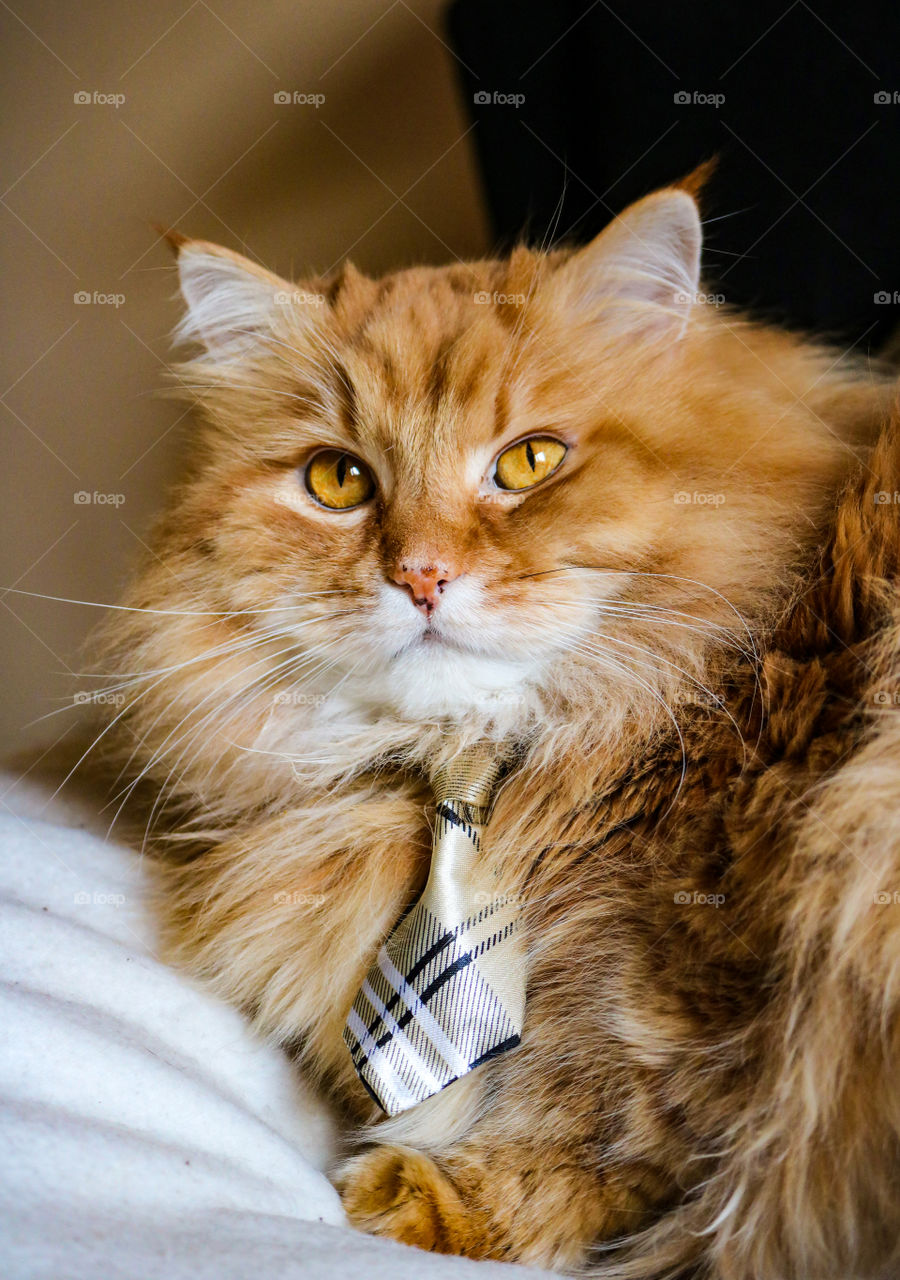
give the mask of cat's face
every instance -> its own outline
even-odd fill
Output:
[[[691,197],[668,189],[636,205],[582,252],[548,257],[520,250],[508,261],[404,271],[376,284],[349,268],[334,282],[292,286],[224,250],[193,241],[181,246],[179,262],[188,311],[182,333],[204,345],[205,355],[186,367],[186,382],[201,389],[211,423],[196,472],[172,521],[192,570],[218,609],[257,610],[252,626],[277,632],[286,685],[414,719],[458,714],[470,707],[523,708],[568,663],[614,678],[626,668],[646,680],[647,656],[627,635],[669,610],[669,632],[685,607],[698,623],[715,615],[710,603],[749,573],[759,515],[734,476],[728,493],[720,477],[784,409],[773,389],[755,385],[752,409],[744,408],[745,387],[724,385],[710,320],[696,301],[701,225]],[[756,478],[784,458],[796,483],[808,442],[796,409],[744,469]],[[708,419],[715,405],[720,413],[714,436]]]

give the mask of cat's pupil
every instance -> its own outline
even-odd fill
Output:
[[[342,454],[337,463],[336,472],[339,486],[343,488],[347,470],[347,456]]]
[[[536,466],[536,461],[532,445],[529,440],[526,444],[526,457],[532,471],[534,471]]]

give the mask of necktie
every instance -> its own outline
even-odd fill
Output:
[[[420,899],[392,930],[354,1001],[343,1035],[362,1083],[386,1113],[396,1115],[437,1092],[492,1057],[519,1043],[525,1006],[525,962],[520,931],[520,895],[502,893],[482,864],[481,843],[503,761],[495,745],[480,743],[466,749],[431,776],[436,806],[432,858],[427,884]]]

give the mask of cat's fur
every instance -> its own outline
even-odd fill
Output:
[[[348,266],[334,278],[293,287],[224,249],[191,240],[179,244],[186,336],[205,348],[182,372],[205,410],[189,473],[156,532],[152,552],[107,632],[108,660],[129,696],[106,735],[125,759],[125,777],[155,800],[146,821],[159,872],[158,917],[165,951],[291,1048],[360,1123],[377,1120],[340,1037],[346,1013],[380,942],[423,886],[430,851],[428,767],[478,737],[516,738],[521,760],[498,798],[484,853],[522,893],[530,964],[523,1043],[399,1118],[362,1131],[371,1147],[337,1173],[350,1219],[366,1229],[439,1250],[645,1278],[687,1274],[730,1280],[864,1276],[894,1257],[900,1232],[900,895],[900,850],[900,655],[897,508],[873,495],[900,489],[897,437],[878,433],[891,397],[890,379],[828,349],[705,304],[699,296],[700,219],[690,190],[667,188],[632,207],[586,249],[398,273],[376,283]],[[365,459],[379,482],[375,501],[347,515],[317,509],[296,470],[315,447],[334,444]],[[499,449],[530,432],[552,433],[571,447],[562,468],[534,492],[499,494],[484,478]],[[392,573],[407,561],[442,564],[452,578],[434,616],[453,646],[417,643],[425,621]]]

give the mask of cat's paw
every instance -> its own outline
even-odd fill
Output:
[[[383,1145],[342,1164],[334,1179],[350,1222],[359,1229],[375,1235],[386,1236],[429,1251],[445,1253],[467,1253],[471,1256],[485,1256],[471,1250],[479,1248],[459,1195],[450,1180],[426,1154],[404,1147]]]

